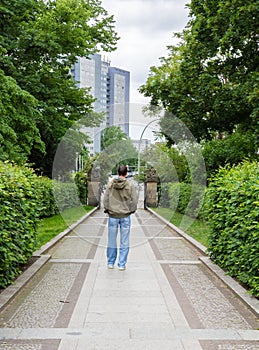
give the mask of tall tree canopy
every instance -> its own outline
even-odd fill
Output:
[[[128,138],[127,134],[124,132],[122,130],[119,126],[110,126],[112,127],[107,127],[101,131],[101,148],[102,152],[104,150],[111,145],[114,144],[116,145],[116,142],[118,142],[122,140],[127,140]]]
[[[184,31],[180,34],[175,34],[182,40],[177,47],[169,46],[169,57],[161,59],[161,65],[157,67],[151,67],[149,76],[145,84],[139,89],[146,96],[151,97],[151,103],[160,104],[168,111],[180,118],[199,140],[212,138],[214,134],[223,132],[232,133],[237,129],[244,131],[252,130],[256,136],[259,132],[258,95],[258,66],[259,61],[258,48],[259,3],[252,0],[221,0],[217,1],[211,0],[192,0],[190,4],[190,20]],[[170,129],[170,113],[165,115],[162,126]],[[171,133],[166,129],[166,135]]]
[[[27,95],[14,105],[14,99],[8,99],[9,108],[5,108],[2,122],[9,131],[9,135],[23,143],[24,156],[20,159],[21,163],[25,157],[38,169],[47,175],[51,175],[51,168],[57,146],[65,132],[75,121],[83,118],[85,126],[93,126],[100,123],[100,117],[93,118],[93,114],[88,114],[92,109],[93,98],[87,89],[81,89],[76,86],[70,75],[70,68],[76,61],[78,56],[87,56],[102,49],[108,51],[114,50],[118,38],[114,30],[114,20],[101,5],[101,1],[97,0],[2,0],[0,7],[0,68],[4,75],[1,80],[1,89],[5,88],[3,83],[12,76],[12,84],[17,86],[16,93]],[[9,146],[13,141],[1,130],[1,144],[5,144],[5,152],[0,153],[0,156],[12,159],[12,150]],[[34,133],[35,142],[26,142],[18,134],[22,131],[26,141],[28,131],[32,136],[32,129]],[[7,103],[2,94],[0,100],[0,106]],[[31,125],[27,128],[19,129],[19,125]],[[17,112],[20,118],[15,118],[13,111]]]

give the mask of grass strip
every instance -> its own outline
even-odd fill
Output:
[[[39,248],[61,232],[77,221],[94,208],[91,206],[83,206],[85,207],[79,206],[81,207],[77,207],[64,210],[62,213],[46,218],[41,219],[38,224],[37,231],[37,245],[36,249],[40,249]]]
[[[155,208],[153,210],[170,222],[176,226],[180,228],[186,233],[195,239],[206,247],[208,246],[208,238],[209,228],[207,224],[203,221],[196,219],[193,222],[193,218],[189,218],[188,216],[178,213],[174,212],[169,208]],[[184,229],[181,225],[181,223],[184,216],[185,225],[188,229]]]

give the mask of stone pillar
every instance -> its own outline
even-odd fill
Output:
[[[100,168],[97,167],[95,168],[92,167],[88,173],[88,199],[87,204],[90,206],[96,206],[100,207],[101,193],[100,173]]]
[[[155,169],[153,168],[146,170],[145,189],[144,195],[145,197],[144,202],[144,206],[145,210],[147,207],[157,207],[158,205],[158,177]]]

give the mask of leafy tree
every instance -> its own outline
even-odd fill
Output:
[[[148,149],[143,152],[141,159],[145,161],[145,163],[150,164],[150,159],[152,159],[152,165],[156,170],[160,180],[162,183],[166,182],[176,182],[180,181],[181,182],[186,180],[188,170],[188,166],[184,155],[181,155],[178,149],[174,147],[169,148],[166,144],[160,143],[162,144],[155,144],[151,145]]]
[[[110,126],[112,127],[108,127],[102,130],[101,135],[101,149],[102,151],[106,149],[108,147],[113,144],[115,144],[119,141],[123,140],[127,140],[128,138],[127,134],[124,132],[122,130],[119,126]]]
[[[150,74],[145,85],[141,86],[140,91],[151,98],[153,103],[162,104],[165,109],[180,118],[198,139],[210,139],[214,137],[214,132],[220,133],[224,132],[233,133],[237,125],[244,131],[251,130],[256,134],[258,130],[258,67],[257,28],[259,9],[259,4],[251,0],[244,2],[240,0],[230,1],[192,0],[190,4],[190,20],[184,31],[176,35],[181,41],[178,47],[169,47],[169,58],[161,58],[161,65],[157,67],[151,67]],[[164,125],[170,127],[171,114],[166,114]]]
[[[40,137],[39,131],[36,124],[40,114],[37,108],[37,100],[27,92],[21,89],[13,78],[5,76],[2,70],[0,70],[0,139],[0,160],[6,160],[11,159],[20,164],[25,163],[28,159],[32,147],[37,148],[40,152],[44,153],[44,145]]]
[[[107,181],[109,173],[117,173],[118,166],[119,164],[130,165],[135,165],[137,161],[138,156],[137,151],[133,144],[131,140],[127,136],[127,138],[122,139],[115,141],[115,140],[106,147],[98,156],[94,163],[94,167],[99,167],[101,170],[101,180],[104,185]]]
[[[109,16],[99,0],[58,0],[54,1],[32,0],[15,0],[11,2],[7,0],[3,0],[0,7],[1,26],[0,47],[0,67],[6,75],[14,78],[19,86],[30,94],[38,101],[37,108],[40,113],[36,124],[45,145],[46,156],[32,144],[29,160],[39,171],[51,176],[51,167],[58,144],[67,130],[76,120],[84,118],[84,126],[92,126],[100,123],[100,118],[94,119],[89,114],[92,110],[92,104],[94,100],[87,89],[80,89],[76,87],[70,75],[69,69],[79,56],[85,56],[97,52],[101,48],[108,51],[115,49],[117,38],[114,28],[113,16]],[[26,117],[30,120],[30,114]]]
[[[208,175],[211,176],[213,172],[217,171],[219,167],[223,167],[227,165],[236,165],[241,162],[245,159],[256,160],[257,157],[255,144],[254,141],[254,137],[252,133],[247,133],[243,134],[238,132],[233,133],[235,134],[228,135],[219,140],[219,138],[204,142],[203,145],[203,151],[202,151],[206,165]]]

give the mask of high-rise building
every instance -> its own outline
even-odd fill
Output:
[[[129,98],[130,76],[130,72],[114,67],[109,67],[108,89],[109,93],[109,120],[108,125],[111,126],[113,125],[120,126],[123,131],[129,136]]]
[[[114,67],[110,67],[110,61],[103,58],[99,54],[89,55],[89,58],[83,57],[79,57],[78,60],[71,69],[71,73],[78,87],[90,87],[90,92],[96,100],[94,103],[94,110],[97,112],[104,112],[106,116],[105,121],[98,127],[84,129],[93,141],[93,145],[89,145],[90,154],[100,152],[100,136],[101,130],[107,126],[120,126],[123,131],[129,136],[129,99],[130,77],[130,72]]]

